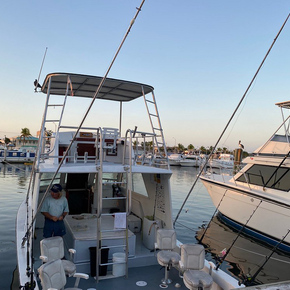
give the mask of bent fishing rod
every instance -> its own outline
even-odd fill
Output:
[[[237,106],[226,125],[216,143],[206,160],[197,176],[195,181],[189,191],[173,223],[174,228],[175,224],[184,206],[188,199],[198,180],[200,176],[203,172],[207,165],[208,161],[213,154],[217,147],[220,141],[227,129],[235,115],[241,105],[247,94],[257,76],[263,65],[274,45],[279,36],[288,20],[290,16],[290,12],[287,17],[276,36],[258,68],[251,81],[243,95]]]

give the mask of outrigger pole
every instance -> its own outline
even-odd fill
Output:
[[[80,130],[83,124],[99,93],[112,67],[125,41],[130,32],[131,29],[145,1],[146,0],[142,0],[142,1],[139,7],[140,8],[136,7],[137,11],[135,15],[131,21],[129,26],[113,58],[107,70],[98,87],[86,112],[72,139],[61,160],[47,188],[41,201],[40,202],[36,212],[29,227],[28,228],[23,238],[22,245],[23,247],[27,239],[27,238],[31,229],[36,218],[36,215],[39,211],[51,187],[53,182],[61,167],[68,154],[68,153]],[[43,123],[42,126],[43,128]]]
[[[224,134],[232,120],[236,113],[246,96],[249,90],[257,76],[265,61],[273,47],[280,34],[282,31],[290,16],[290,13],[289,13],[278,33],[274,39],[264,58],[261,63],[251,81],[241,99],[233,113],[225,127],[221,134],[212,150],[206,160],[197,176],[197,177],[191,188],[184,201],[173,223],[173,227],[175,224],[182,210],[190,195],[198,180],[200,176],[203,172],[207,165],[208,161],[213,154],[216,149],[216,148]]]

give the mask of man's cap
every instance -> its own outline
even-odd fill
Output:
[[[53,191],[55,193],[61,192],[62,190],[62,186],[59,184],[55,184],[51,187],[51,191]]]

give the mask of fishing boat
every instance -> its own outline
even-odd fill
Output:
[[[244,167],[233,176],[209,173],[200,176],[200,178],[207,189],[211,197],[214,204],[219,212],[219,217],[227,224],[240,230],[245,234],[247,234],[282,251],[290,253],[290,237],[289,233],[290,215],[290,200],[289,196],[290,184],[290,161],[289,157],[290,153],[289,134],[289,117],[290,101],[275,104],[282,110],[283,122],[264,145],[254,151],[253,155],[248,157],[243,160]],[[288,118],[284,117],[288,110]]]
[[[5,148],[2,150],[0,150],[0,162],[5,163],[28,163],[33,162],[35,157],[35,153],[33,149],[26,148],[14,149],[8,150],[10,149]]]
[[[179,287],[187,290],[184,280],[186,270],[179,261],[183,256],[181,249],[186,245],[174,238],[176,233],[173,227],[170,183],[171,171],[169,165],[164,137],[153,87],[145,84],[117,79],[106,78],[100,90],[101,77],[68,73],[52,73],[47,75],[39,92],[46,94],[46,99],[36,158],[33,167],[30,185],[25,199],[18,210],[16,226],[16,244],[20,287],[27,289],[45,289],[43,277],[44,270],[55,263],[51,271],[58,276],[64,271],[60,260],[48,261],[48,257],[42,253],[44,243],[53,238],[44,239],[42,234],[44,219],[40,209],[53,184],[58,184],[68,201],[69,213],[64,220],[67,232],[62,238],[65,257],[75,265],[79,277],[83,277],[80,282],[80,287],[84,289],[99,287],[103,289],[134,289],[147,285],[151,288]],[[96,120],[102,121],[97,117],[91,125],[75,127],[65,123],[66,117],[71,115],[69,104],[77,99],[92,98],[99,89],[95,104],[97,115],[101,113],[98,109],[99,101],[107,101],[108,114],[112,114],[118,123],[116,127],[102,127]],[[133,119],[122,114],[122,108],[128,102],[132,102],[142,97],[148,113],[148,122],[153,126],[150,132],[144,131],[134,126],[130,129],[122,129],[123,118]],[[240,287],[237,280],[222,270],[215,270],[214,262],[209,262],[200,256],[199,261],[203,264],[197,275],[202,275],[212,283],[212,289],[223,289],[227,290]],[[167,256],[176,258],[175,262],[170,258],[167,265],[160,261],[159,253],[164,252],[158,242],[162,231],[172,233],[170,251],[164,251]],[[143,162],[138,156],[135,144],[154,140],[151,163]],[[57,128],[53,135],[48,137],[45,131],[49,126],[52,119],[54,127],[57,121]],[[121,106],[117,113],[112,111],[114,101]],[[66,278],[67,286],[74,285],[74,277]],[[50,149],[46,151],[47,138],[50,138]],[[74,248],[73,255],[70,259],[68,249]],[[58,120],[55,116],[58,111]]]

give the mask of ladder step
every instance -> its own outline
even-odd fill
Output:
[[[126,261],[122,262],[112,262],[104,263],[100,263],[100,266],[112,265],[117,264],[126,264]]]
[[[79,144],[95,144],[95,141],[80,141],[76,140],[73,142],[77,142]]]
[[[149,113],[150,116],[159,117],[155,114]]]
[[[113,232],[118,232],[126,230],[127,229],[111,229],[107,230],[103,230],[99,231],[102,233]]]
[[[44,122],[59,122],[61,120],[47,120]]]
[[[61,104],[50,104],[47,106],[53,106],[54,107],[59,106],[63,107],[65,105]]]
[[[154,104],[155,104],[155,102],[150,100],[146,99],[146,103],[147,102]]]
[[[105,200],[123,200],[128,198],[126,197],[105,197],[101,199]]]
[[[126,182],[122,182],[112,181],[107,181],[102,183],[103,185],[110,184],[126,184]]]
[[[102,213],[102,216],[112,216],[116,213]],[[124,212],[117,212],[120,213],[126,213]]]
[[[62,126],[64,125],[60,126],[60,128],[67,129],[77,129],[80,127],[74,126]],[[98,130],[98,128],[92,127],[81,127],[81,129],[90,130]]]
[[[118,248],[121,247],[126,247],[126,245],[114,245],[110,246],[106,246],[100,248],[102,249],[99,250],[104,249]]]

